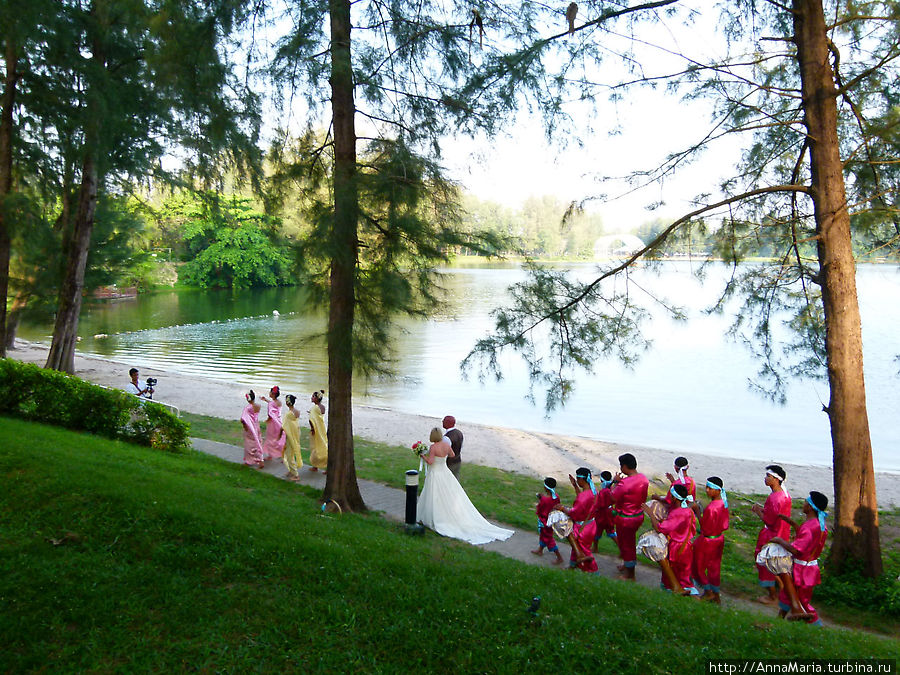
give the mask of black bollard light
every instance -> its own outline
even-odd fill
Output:
[[[408,470],[406,473],[406,505],[405,520],[407,533],[416,534],[420,534],[424,532],[424,528],[417,523],[417,503],[419,479],[418,480],[419,472],[416,470]]]

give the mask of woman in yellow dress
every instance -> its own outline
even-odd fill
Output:
[[[324,415],[327,410],[322,402],[324,395],[324,390],[313,392],[311,397],[312,407],[309,412],[309,421],[311,433],[310,437],[311,449],[310,458],[310,471],[327,470],[327,429]]]
[[[286,478],[293,481],[299,480],[299,469],[303,467],[301,451],[299,425],[299,414],[295,408],[296,396],[288,394],[285,399],[288,410],[284,415],[283,422],[283,428],[285,436],[285,446],[283,460],[288,472]]]

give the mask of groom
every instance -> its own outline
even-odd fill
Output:
[[[455,417],[448,415],[443,418],[442,425],[445,431],[444,435],[450,443],[455,456],[447,459],[447,465],[455,477],[459,480],[460,468],[461,462],[460,455],[463,443],[463,433],[455,427],[456,423]]]

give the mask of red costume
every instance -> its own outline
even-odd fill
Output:
[[[724,548],[724,531],[729,528],[729,511],[721,499],[714,499],[704,510],[700,519],[700,528],[699,535],[694,543],[693,562],[693,575],[702,588],[718,593],[720,588],[722,555]]]
[[[678,478],[671,485],[683,485],[688,489],[688,493],[692,499],[696,499],[696,484],[694,480],[691,476],[684,474],[684,479]],[[663,500],[670,508],[676,505],[676,501],[668,491]]]
[[[821,575],[818,565],[818,559],[824,548],[827,538],[827,526],[823,531],[817,518],[806,520],[799,528],[796,539],[790,543],[802,554],[798,557],[794,557],[792,575],[798,598],[802,609],[813,616],[806,621],[817,624],[820,620],[816,610],[811,604],[812,595],[815,586],[821,584]],[[790,612],[789,600],[783,588],[778,596],[782,611]]]
[[[552,552],[558,550],[552,529],[546,523],[547,517],[554,508],[561,500],[557,497],[552,497],[548,495],[541,495],[536,508],[536,513],[538,518],[539,538],[540,536],[539,548],[545,547]]]
[[[591,552],[596,525],[593,515],[596,496],[589,490],[583,490],[576,496],[573,505],[568,514],[574,522],[573,533],[584,553],[590,557],[577,565],[582,571],[595,573],[599,571],[597,564]],[[570,558],[570,565],[575,566],[575,560],[578,556],[573,548]]]
[[[691,570],[693,555],[691,541],[696,531],[693,509],[679,506],[671,508],[666,519],[659,523],[659,531],[669,537],[668,552],[668,559],[678,583],[686,590],[694,589],[691,579]],[[670,584],[665,574],[662,574],[662,585],[671,590]]]
[[[774,537],[779,537],[787,541],[790,535],[790,526],[786,521],[778,517],[780,513],[787,517],[791,516],[791,498],[785,490],[770,493],[764,505],[762,518],[764,525],[758,536],[755,552],[758,555],[762,547]],[[759,581],[764,586],[774,586],[776,577],[765,566],[757,564]]]
[[[644,516],[642,508],[647,499],[649,480],[643,474],[635,473],[620,480],[611,491],[614,519],[617,536],[617,541],[622,559],[626,567],[634,567],[636,563],[636,533],[644,521]]]
[[[599,540],[606,531],[611,537],[615,537],[615,528],[614,517],[611,510],[612,502],[611,488],[607,487],[599,490],[595,504],[594,516],[596,527],[595,540]]]

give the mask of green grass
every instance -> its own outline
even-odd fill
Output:
[[[464,462],[462,478],[468,494],[484,515],[494,520],[525,529],[535,528],[534,495],[541,488],[539,478]],[[751,512],[749,504],[732,491],[730,502],[730,528],[726,535],[726,544],[722,566],[722,584],[727,594],[752,599],[761,594],[754,564],[754,548],[760,525],[760,519]],[[418,467],[418,461],[409,448],[383,444],[355,438],[355,457],[358,477],[403,489],[406,470]],[[891,635],[900,633],[900,621],[868,608],[864,601],[851,608],[841,601],[828,601],[818,597],[814,603],[826,619]],[[238,445],[243,443],[240,425],[216,418],[184,413],[183,418],[191,423],[191,435]],[[900,541],[896,534],[900,529],[900,508],[880,511],[886,572],[894,578],[900,575]],[[618,556],[617,546],[610,539],[604,539],[600,545],[599,552],[611,556]],[[564,503],[571,503],[575,493],[568,484],[560,486],[559,493]],[[308,430],[301,427],[303,450],[308,449]],[[640,563],[655,572],[658,566],[642,559]],[[765,495],[750,495],[745,497],[762,503]],[[651,492],[660,492],[660,487],[651,483]],[[642,531],[650,528],[646,522]]]
[[[728,611],[603,578],[533,567],[438,536],[409,537],[398,525],[372,515],[320,516],[315,492],[199,453],[178,456],[21,421],[0,418],[0,603],[0,641],[4,672],[166,672],[189,670],[207,672],[395,672],[404,669],[480,672],[576,672],[592,660],[607,673],[702,673],[707,659],[753,657],[896,657],[900,642],[853,631],[820,630],[737,611]],[[529,616],[525,609],[533,595],[543,596],[539,620]]]

